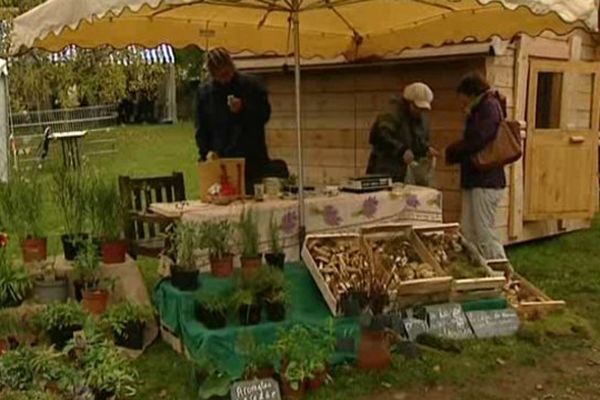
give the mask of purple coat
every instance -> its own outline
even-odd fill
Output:
[[[480,188],[503,189],[506,185],[506,179],[503,166],[498,168],[483,172],[476,169],[471,161],[471,157],[483,149],[496,137],[500,123],[506,116],[505,107],[497,92],[489,92],[472,110],[467,118],[462,140],[453,144],[446,149],[446,161],[450,164],[461,164],[461,187],[465,189]]]

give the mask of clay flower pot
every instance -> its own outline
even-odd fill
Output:
[[[383,330],[377,330],[363,329],[362,332],[357,357],[357,363],[359,368],[365,370],[374,370],[378,371],[387,369],[391,364],[391,352],[389,343]]]
[[[246,279],[251,279],[255,277],[259,272],[262,265],[262,255],[252,257],[246,257],[242,256],[241,259],[242,276]]]
[[[285,399],[300,399],[304,398],[306,389],[304,384],[300,384],[297,390],[294,390],[291,386],[289,382],[284,378],[282,381],[281,390],[283,395]]]
[[[84,309],[95,315],[100,315],[104,313],[107,307],[109,295],[108,291],[102,290],[84,290],[82,294],[83,298],[83,305]]]
[[[327,377],[327,371],[325,370],[323,371],[315,374],[314,378],[308,380],[306,384],[308,390],[311,391],[315,391],[321,388],[325,382],[325,381]]]
[[[29,238],[24,240],[21,244],[23,262],[30,263],[39,261],[43,261],[47,259],[47,238]]]
[[[126,259],[127,249],[128,251],[128,245],[126,240],[118,240],[112,241],[104,242],[101,247],[102,251],[102,259],[104,264],[117,264],[124,263]]]
[[[234,256],[231,254],[226,254],[222,258],[210,257],[210,261],[211,273],[214,277],[223,278],[230,277],[233,273],[233,260]]]

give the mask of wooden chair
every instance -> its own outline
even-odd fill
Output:
[[[129,243],[129,253],[135,258],[140,255],[152,257],[158,257],[164,246],[164,232],[166,227],[175,220],[152,213],[149,208],[152,203],[185,201],[185,189],[183,173],[175,172],[171,176],[142,178],[133,178],[126,176],[119,176],[119,183],[120,195],[128,211],[124,223],[125,236]]]

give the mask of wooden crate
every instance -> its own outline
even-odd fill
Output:
[[[329,309],[334,316],[340,316],[342,313],[339,304],[339,299],[335,296],[326,282],[318,267],[317,261],[313,257],[309,249],[310,244],[314,241],[319,240],[329,239],[339,243],[340,242],[350,243],[359,247],[361,246],[360,237],[358,234],[347,233],[349,234],[318,234],[308,235],[305,239],[301,253],[301,256],[314,281],[319,289]]]
[[[438,277],[425,279],[418,279],[401,282],[398,287],[390,297],[395,308],[405,308],[429,304],[449,302],[452,286],[452,278],[445,275],[444,271],[436,264],[430,264],[435,270]],[[407,238],[413,246],[416,253],[423,262],[428,263],[428,253],[421,241],[419,241],[411,225],[405,224],[383,224],[361,228],[360,233],[361,237],[365,244],[366,250],[372,253],[370,242],[378,240],[383,240],[395,238],[399,236]],[[373,255],[371,253],[371,262],[375,262]]]
[[[423,236],[429,233],[436,233],[441,232],[458,234],[461,239],[461,243],[472,263],[485,272],[486,276],[478,278],[458,279],[453,279],[452,287],[451,300],[455,302],[461,302],[502,297],[503,288],[506,283],[506,279],[503,272],[495,271],[483,257],[473,244],[469,243],[459,232],[459,224],[444,224],[415,228],[416,240],[420,242],[426,253],[424,256],[427,262],[437,266],[442,269],[442,267],[429,250],[424,241]]]
[[[508,261],[496,260],[489,263],[494,270],[504,273],[509,281],[514,281],[516,280],[520,282],[521,291],[523,291],[538,299],[535,301],[524,301],[514,302],[507,296],[509,303],[518,313],[521,318],[527,320],[533,320],[541,318],[551,313],[562,309],[566,306],[566,302],[561,300],[555,300],[550,297],[528,280],[514,270]]]
[[[184,354],[184,346],[182,341],[175,332],[174,332],[161,321],[160,324],[160,332],[162,340],[172,348],[172,349],[179,354]]]

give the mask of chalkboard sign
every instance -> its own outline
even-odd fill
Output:
[[[244,381],[233,383],[231,390],[231,400],[281,400],[281,397],[278,383],[272,379],[263,379],[261,380]]]
[[[467,318],[477,338],[485,338],[509,336],[513,335],[519,330],[520,321],[517,312],[512,309],[503,309],[499,310],[471,311],[466,313]]]
[[[430,306],[425,307],[429,329],[429,333],[442,337],[459,340],[473,338],[473,332],[460,304],[450,303],[446,304]]]
[[[427,333],[429,329],[426,321],[414,318],[406,318],[402,320],[405,336],[411,341],[415,341],[420,334]]]

